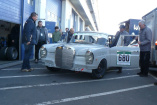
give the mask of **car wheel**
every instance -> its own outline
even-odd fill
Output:
[[[0,59],[2,60],[6,60],[7,58],[6,54],[7,54],[8,47],[3,47],[0,51]]]
[[[56,71],[54,72],[59,71],[59,69],[51,67],[46,66],[46,68],[50,71]]]
[[[107,69],[107,62],[104,58],[100,63],[97,69],[92,70],[92,77],[98,79],[104,78],[102,77],[104,76]]]
[[[16,60],[18,56],[18,53],[15,47],[8,47],[7,54],[8,61],[9,60]]]

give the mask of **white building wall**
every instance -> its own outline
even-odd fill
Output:
[[[38,15],[38,20],[36,22],[37,24],[40,19],[43,23],[43,26],[45,26],[46,12],[46,0],[35,0],[35,11]]]
[[[68,29],[73,28],[72,12],[72,9],[76,12],[78,16],[76,16],[76,30],[75,31],[84,31],[85,30],[84,26],[85,28],[84,24],[85,26],[84,20],[81,16],[73,6],[69,0],[66,0],[62,1],[62,17],[61,21],[62,19],[61,24],[61,28],[64,32],[65,28],[70,28]],[[80,27],[79,23],[79,19],[80,17],[83,21],[82,28],[83,26],[82,30],[80,30],[80,28],[78,27]]]

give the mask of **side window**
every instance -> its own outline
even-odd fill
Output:
[[[136,35],[121,35],[119,38],[117,45],[118,46],[138,46],[138,42],[137,44],[138,40],[138,36]]]

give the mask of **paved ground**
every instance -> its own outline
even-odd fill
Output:
[[[41,63],[38,64],[32,63],[32,67],[34,67],[36,71],[28,72],[20,72],[20,65],[15,66],[3,69],[0,70],[0,105],[50,105],[54,104],[63,105],[157,105],[157,86],[152,85],[156,81],[154,76],[149,75],[149,77],[140,77],[135,74],[140,71],[137,68],[131,69],[125,68],[121,74],[117,74],[115,69],[106,73],[105,77],[102,79],[91,79],[90,74],[86,73],[77,73],[69,71],[65,71],[61,70],[57,72],[48,71]]]

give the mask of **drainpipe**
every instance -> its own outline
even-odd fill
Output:
[[[22,55],[23,56],[22,52],[24,51],[22,51],[23,49],[22,45],[23,47],[22,42],[23,30],[23,26],[24,12],[24,0],[21,0],[21,22],[20,33],[20,37],[19,46],[20,44],[19,51],[19,60],[22,60],[23,59]]]

